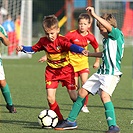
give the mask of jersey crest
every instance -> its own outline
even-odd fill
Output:
[[[47,86],[48,85],[51,85],[51,81],[46,81]]]
[[[61,46],[57,46],[56,48],[57,50],[61,50]]]

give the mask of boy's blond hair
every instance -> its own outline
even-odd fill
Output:
[[[42,24],[44,31],[46,31],[51,30],[55,28],[59,28],[58,24],[58,20],[56,16],[54,15],[47,15],[49,16],[44,16],[43,23]]]
[[[117,27],[117,22],[115,18],[112,14],[106,14],[106,13],[102,15],[101,18],[105,19],[107,22],[115,28]],[[103,24],[100,24],[101,23],[97,21],[97,26],[99,27],[101,27],[99,26]]]
[[[93,19],[88,13],[81,13],[78,18],[78,23],[81,19],[85,19],[88,20],[88,23],[92,23]]]

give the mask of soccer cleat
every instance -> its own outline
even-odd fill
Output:
[[[81,111],[85,113],[89,113],[89,111],[87,107],[85,106],[83,106],[81,110]]]
[[[16,108],[15,109],[14,105],[8,105],[7,103],[6,107],[9,111],[11,113],[17,113]]]
[[[108,131],[105,133],[120,133],[120,130],[118,126],[110,126]]]
[[[75,120],[75,122],[71,122],[67,120],[64,120],[62,123],[57,125],[54,129],[57,130],[67,130],[76,129],[77,128],[77,124]]]
[[[56,126],[54,127],[56,127],[61,124],[63,124],[61,123],[65,120],[63,119],[64,120],[59,120]]]

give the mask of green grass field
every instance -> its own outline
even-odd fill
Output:
[[[38,125],[37,116],[43,109],[47,109],[48,107],[46,99],[46,94],[44,84],[44,71],[46,63],[37,63],[38,59],[44,54],[41,52],[36,54],[30,59],[8,60],[3,60],[4,68],[5,68],[6,78],[11,90],[13,101],[17,109],[17,114],[10,114],[5,107],[5,102],[0,92],[0,133],[31,133],[29,132],[36,133],[57,133],[55,132],[64,133],[102,133],[108,129],[104,114],[104,109],[102,104],[98,95],[94,96],[90,96],[89,103],[88,108],[89,106],[90,113],[86,114],[81,112],[78,117],[77,120],[78,125],[78,129],[74,130],[60,131],[56,131],[52,129],[43,129]],[[117,123],[121,129],[121,133],[133,133],[133,98],[132,93],[133,95],[132,84],[132,48],[133,47],[129,46],[125,47],[125,51],[124,56],[122,63],[122,67],[123,75],[113,95],[112,100],[114,104],[117,118]],[[56,96],[62,112],[65,119],[67,117],[72,105],[72,101],[69,98],[66,89],[59,86],[57,90],[57,94]],[[91,64],[90,69],[92,75],[96,71],[92,68]],[[90,58],[90,64],[94,63],[94,58]]]

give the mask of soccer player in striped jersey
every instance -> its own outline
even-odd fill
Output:
[[[16,109],[13,104],[11,95],[9,86],[8,85],[6,81],[5,76],[3,65],[1,56],[1,52],[0,54],[0,86],[2,94],[5,100],[7,105],[6,106],[6,107],[9,111],[11,113],[16,113]],[[7,34],[3,26],[0,25],[0,43],[3,43],[5,46],[9,46],[10,44]]]
[[[60,111],[58,104],[56,100],[56,90],[58,86],[59,82],[61,82],[63,86],[66,86],[70,97],[73,102],[76,101],[77,95],[74,77],[74,70],[72,65],[70,64],[68,56],[68,53],[71,49],[71,51],[76,52],[82,54],[86,54],[87,51],[83,48],[71,43],[70,42],[67,38],[59,34],[60,30],[59,26],[58,25],[58,18],[53,15],[48,15],[50,16],[45,16],[42,24],[43,26],[44,31],[46,35],[46,36],[40,38],[38,42],[35,45],[31,46],[19,46],[17,47],[17,51],[22,51],[28,53],[35,53],[44,50],[46,54],[47,58],[47,66],[45,72],[45,81],[46,85],[47,97],[48,103],[51,110],[55,111],[58,116],[59,120],[59,122],[63,120],[63,116]]]
[[[109,128],[106,132],[107,133],[119,133],[120,131],[119,127],[117,126],[114,106],[111,100],[111,97],[119,81],[122,74],[121,69],[121,60],[123,56],[124,48],[124,37],[122,33],[117,27],[117,22],[113,15],[111,14],[104,14],[100,17],[94,12],[94,8],[92,7],[87,7],[86,10],[88,10],[91,15],[97,20],[97,25],[100,31],[104,38],[103,39],[103,52],[95,53],[89,53],[88,51],[88,56],[91,57],[101,57],[102,59],[102,63],[99,68],[97,72],[93,74],[79,90],[79,94],[77,99],[75,103],[74,103],[71,111],[68,116],[67,120],[65,120],[54,129],[59,130],[64,130],[77,128],[77,126],[76,119],[84,103],[84,102],[86,95],[90,94],[94,95],[98,93],[100,95],[102,103],[103,103],[105,111],[106,120]]]

